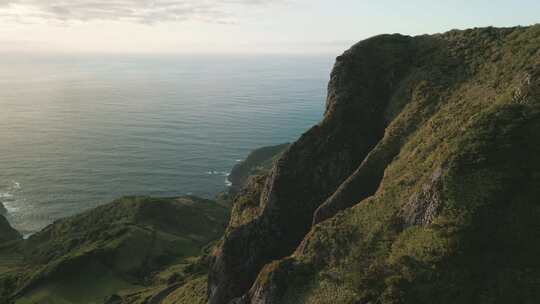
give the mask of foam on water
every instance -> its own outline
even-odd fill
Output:
[[[0,198],[10,198],[14,196],[10,193],[6,192],[0,192]]]
[[[206,174],[212,176],[221,176],[225,177],[224,183],[226,187],[230,187],[232,186],[232,182],[227,178],[230,176],[230,172],[224,171],[218,171],[212,170],[214,171],[207,171]]]
[[[205,172],[209,175],[214,175],[225,176],[229,176],[230,174],[230,172],[222,171],[207,171],[209,172]]]
[[[21,207],[17,207],[18,199],[16,195],[21,189],[21,183],[14,181],[10,181],[7,186],[0,186],[0,200],[9,213],[7,214],[19,211]]]

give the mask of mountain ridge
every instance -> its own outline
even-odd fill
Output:
[[[0,299],[12,303],[81,303],[89,298],[73,300],[73,294],[57,288],[67,284],[64,273],[78,273],[93,283],[75,285],[94,301],[101,297],[106,304],[167,304],[171,303],[248,304],[328,304],[333,303],[356,304],[450,303],[535,303],[540,296],[540,202],[540,27],[482,28],[411,37],[398,34],[380,35],[361,41],[337,58],[329,81],[326,108],[322,121],[303,134],[295,143],[254,150],[233,176],[235,188],[218,203],[193,197],[173,198],[128,197],[54,224],[27,240],[16,237],[0,245]],[[25,268],[25,263],[37,267],[37,271]]]
[[[458,222],[463,213],[477,216],[475,203],[465,204],[456,193],[483,192],[480,197],[497,210],[498,196],[513,198],[510,185],[521,179],[520,174],[495,162],[507,156],[518,156],[528,160],[532,168],[523,167],[521,160],[510,159],[524,176],[538,171],[536,155],[540,141],[533,133],[537,126],[540,61],[540,26],[528,27],[504,28],[482,28],[413,37],[398,35],[381,35],[360,42],[337,59],[329,85],[326,112],[322,122],[311,129],[289,148],[275,164],[267,179],[252,220],[227,231],[223,241],[215,251],[209,279],[209,304],[246,303],[404,303],[419,299],[427,303],[421,290],[404,288],[426,279],[412,269],[408,278],[394,267],[409,267],[390,259],[393,246],[401,246],[400,239],[410,234],[412,238],[428,237],[439,243],[449,239],[429,232],[444,218],[458,229],[481,224],[476,218]],[[358,275],[353,281],[385,282],[374,288],[351,282],[346,266],[355,264],[342,259],[356,259],[351,252],[369,240],[370,246],[384,246],[359,269],[374,268],[383,274]],[[500,186],[500,191],[478,183],[460,184],[458,178],[476,174],[465,170],[476,162],[478,168],[506,178],[504,182],[485,176],[486,183]],[[529,257],[533,271],[531,279],[523,288],[503,288],[504,298],[533,284],[538,271]],[[437,262],[401,253],[400,258],[435,268]],[[537,207],[534,203],[535,181],[526,188],[530,196],[525,208],[536,214]],[[440,247],[442,259],[449,264],[457,256],[448,244]],[[366,231],[377,231],[386,242],[364,234],[358,229],[369,221]],[[477,289],[494,298],[496,290],[478,284]],[[375,212],[385,215],[381,218],[363,219],[360,209],[367,214]],[[455,235],[451,242],[465,242],[472,234]],[[481,301],[472,293],[463,298],[463,303]],[[468,290],[475,288],[457,279],[451,282]],[[463,202],[453,216],[447,214],[456,202]],[[392,204],[382,198],[392,194],[398,201]],[[525,234],[530,241],[537,240],[533,231]],[[476,271],[492,271],[487,268],[470,267]],[[513,145],[521,145],[523,150],[507,148]],[[518,244],[509,242],[511,248],[519,248]],[[448,188],[458,188],[450,196]],[[517,225],[515,231],[528,231]],[[344,294],[336,298],[335,291],[340,291]],[[355,218],[355,224],[349,223],[348,218]],[[463,275],[468,271],[460,265]],[[494,220],[505,221],[494,215]],[[497,254],[487,251],[486,256]],[[481,226],[488,234],[489,228]],[[471,245],[468,250],[478,250]]]

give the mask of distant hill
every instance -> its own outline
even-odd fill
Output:
[[[242,189],[246,184],[248,177],[267,173],[271,168],[275,160],[289,147],[290,143],[288,143],[278,145],[259,148],[252,151],[245,160],[234,166],[228,178],[231,183],[231,191],[236,192]]]

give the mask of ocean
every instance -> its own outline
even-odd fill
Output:
[[[328,78],[335,57],[328,55],[159,55],[13,55],[0,55],[0,200],[8,210],[7,217],[14,227],[26,234],[33,233],[60,218],[76,214],[125,195],[171,196],[194,195],[209,198],[226,189],[227,175],[234,164],[246,157],[251,150],[263,146],[293,141],[322,118]]]

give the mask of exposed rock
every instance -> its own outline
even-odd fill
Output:
[[[234,197],[232,213],[235,215],[231,217],[229,224],[228,229],[231,230],[237,227],[250,222],[259,216],[261,209],[259,204],[261,195],[268,176],[265,174],[261,175],[254,175],[248,178],[246,182],[246,186]]]
[[[418,225],[426,226],[432,223],[436,216],[440,213],[443,200],[441,196],[442,188],[442,183],[441,178],[442,172],[442,168],[437,168],[434,173],[433,173],[429,182],[422,185],[422,189],[418,192],[412,195],[409,200],[404,206],[399,215],[403,218],[405,226]]]

